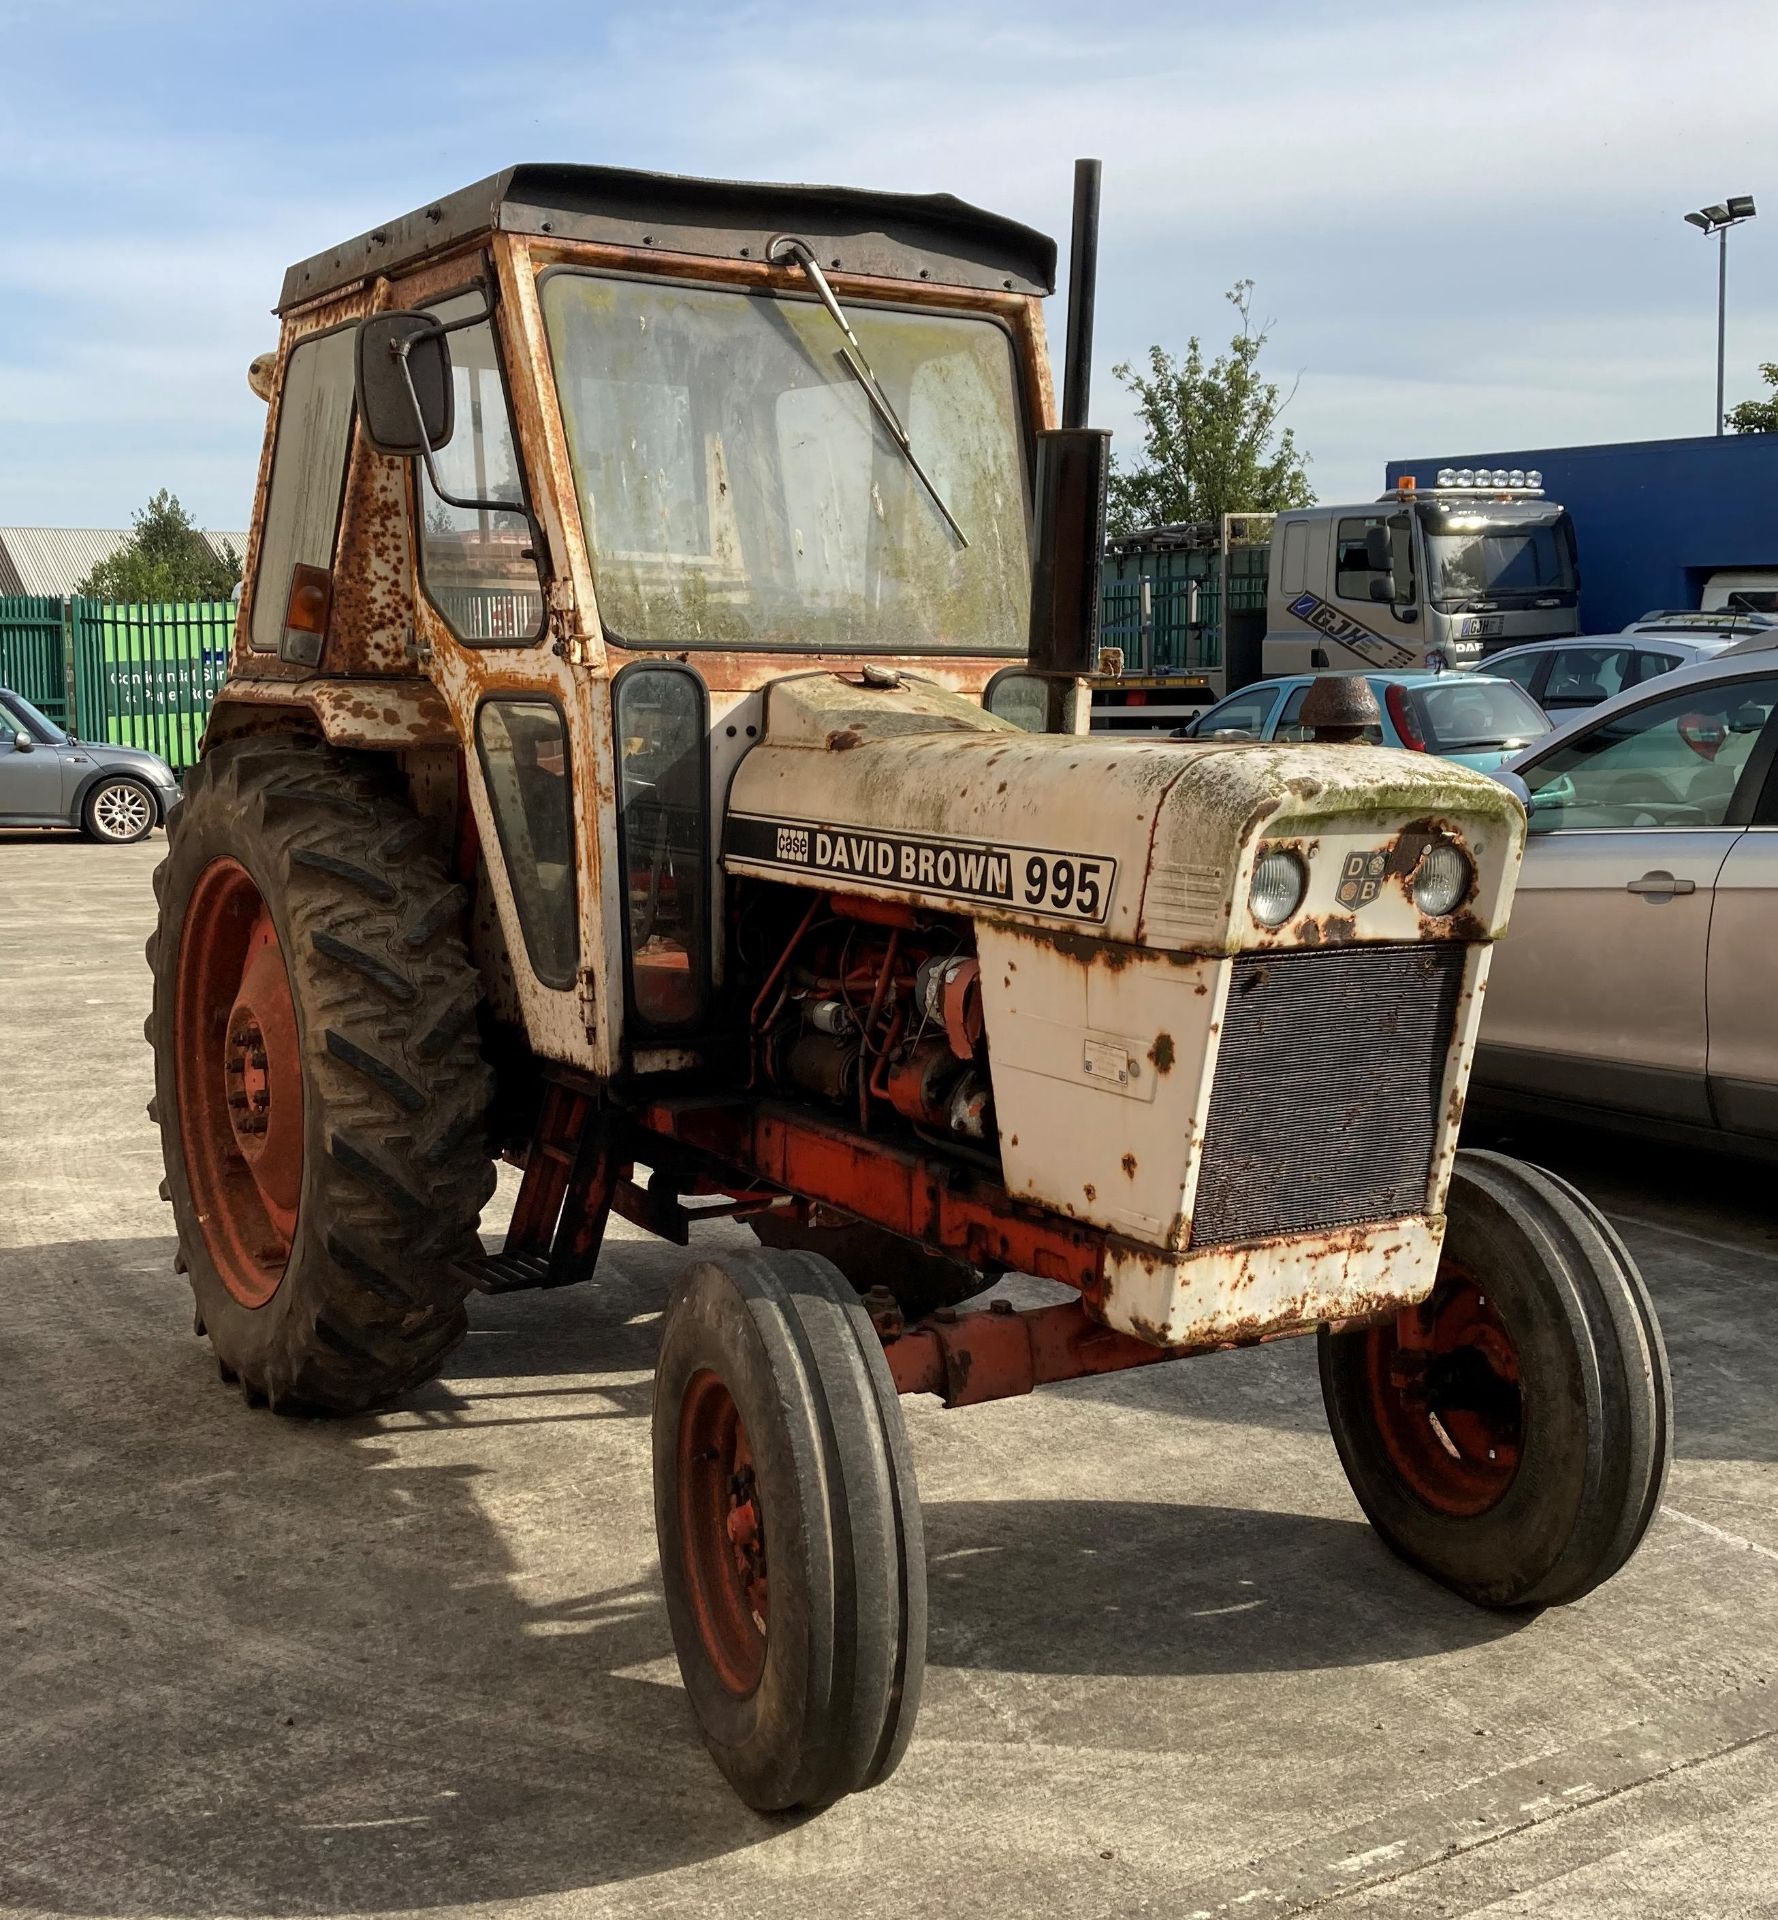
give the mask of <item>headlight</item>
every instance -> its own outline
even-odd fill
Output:
[[[1413,877],[1412,892],[1415,905],[1420,912],[1430,917],[1441,917],[1451,912],[1467,895],[1471,881],[1471,866],[1462,852],[1450,841],[1436,841],[1427,848]]]
[[[1264,855],[1256,862],[1250,894],[1250,911],[1260,924],[1267,927],[1278,927],[1295,912],[1301,903],[1307,884],[1307,870],[1299,857],[1290,851],[1275,851]]]

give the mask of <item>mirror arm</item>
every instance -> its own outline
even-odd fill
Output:
[[[497,501],[455,496],[445,487],[433,457],[433,450],[422,435],[421,456],[432,492],[445,504],[467,511],[519,514],[527,520],[532,556],[542,568],[543,550],[540,524],[526,502]],[[391,352],[398,360],[416,423],[422,423],[422,414],[409,363],[409,351],[412,338],[437,336],[415,335],[391,343]],[[492,313],[490,308],[482,314],[439,327],[438,336],[477,323]]]

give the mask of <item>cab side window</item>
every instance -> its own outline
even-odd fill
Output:
[[[1778,676],[1700,686],[1623,711],[1581,733],[1521,772],[1530,793],[1530,828],[1533,833],[1562,829],[1705,829],[1725,826],[1741,774],[1778,701]]]
[[[301,566],[331,568],[337,532],[355,407],[354,386],[355,327],[347,326],[300,341],[289,353],[279,394],[273,459],[253,578],[249,638],[252,649],[276,653],[281,645],[294,568]]]
[[[473,508],[456,507],[439,498],[422,466],[417,469],[421,569],[426,591],[458,638],[472,645],[525,645],[542,635],[545,609],[540,567],[528,514],[520,458],[491,318],[448,335],[454,391],[455,430],[449,443],[434,455],[443,487],[455,497],[498,504]],[[447,323],[482,310],[485,296],[478,290],[436,304],[429,310]]]

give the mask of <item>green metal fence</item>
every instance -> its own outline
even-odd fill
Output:
[[[211,703],[226,674],[237,610],[230,602],[122,603],[96,599],[0,598],[0,682],[22,694],[57,723],[86,738],[147,748],[181,769],[195,761]]]
[[[22,695],[59,725],[67,726],[69,671],[63,601],[21,596],[0,596],[0,682]]]

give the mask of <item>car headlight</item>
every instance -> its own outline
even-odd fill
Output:
[[[1439,840],[1428,846],[1413,876],[1412,893],[1415,907],[1427,917],[1441,917],[1448,914],[1468,896],[1472,877],[1470,862],[1451,841]]]
[[[1307,885],[1307,870],[1301,859],[1293,852],[1281,850],[1262,855],[1255,865],[1250,893],[1250,911],[1260,924],[1267,927],[1279,926],[1293,914],[1301,904]]]

